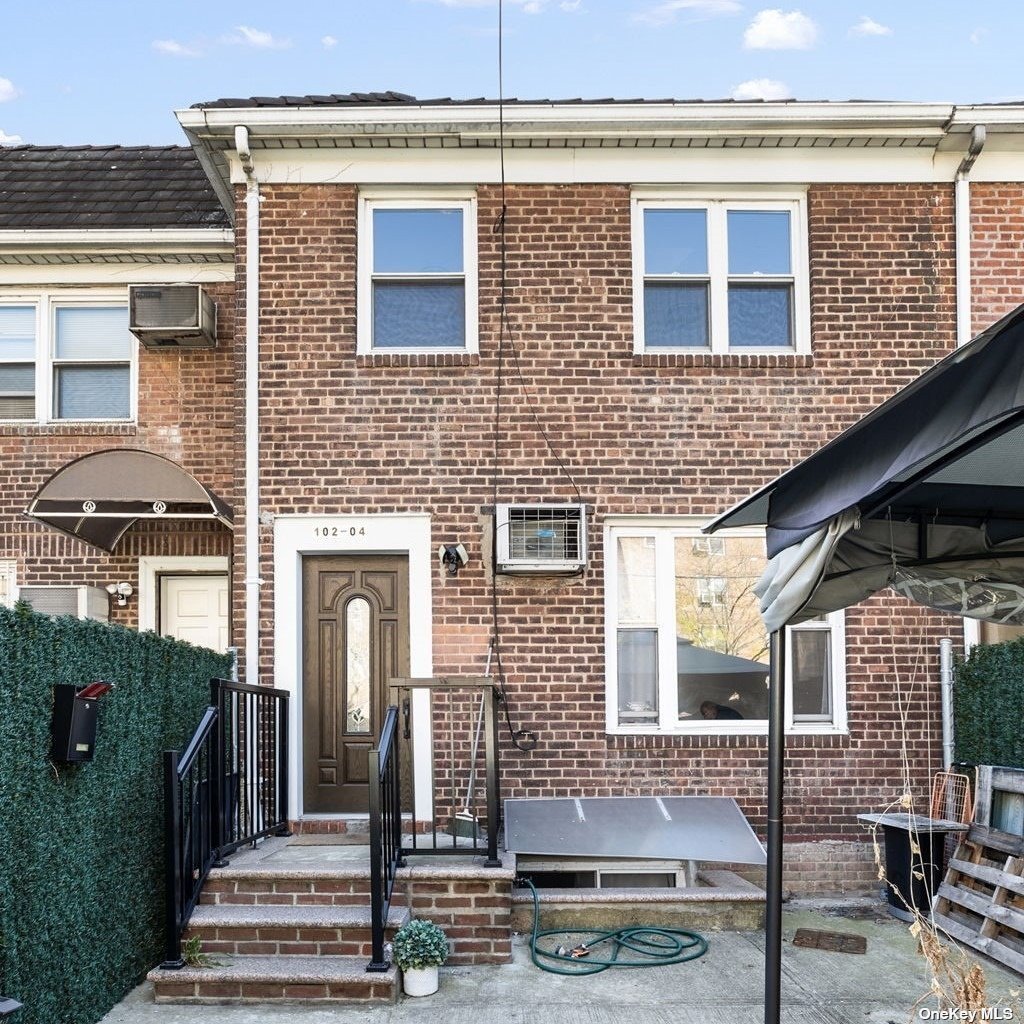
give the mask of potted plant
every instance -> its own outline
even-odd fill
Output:
[[[447,959],[449,948],[447,938],[440,927],[425,919],[416,919],[408,922],[399,929],[393,941],[393,960],[403,972],[403,987],[406,994],[412,996],[426,996],[438,990],[438,968]]]

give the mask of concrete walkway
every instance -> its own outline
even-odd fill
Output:
[[[350,1024],[762,1024],[763,938],[762,934],[710,932],[710,950],[704,958],[687,964],[644,970],[610,970],[592,977],[566,978],[542,972],[531,964],[525,939],[516,942],[514,963],[506,966],[443,969],[440,993],[427,999],[403,999],[395,1007],[207,1006],[155,1006],[149,986],[140,986],[106,1016],[101,1024],[336,1024],[340,1020]],[[840,916],[817,909],[792,909],[785,916],[783,1019],[787,1024],[903,1024],[911,1019],[913,1005],[928,992],[930,982],[925,965],[906,926],[884,915],[877,903],[869,908],[855,908],[862,916]],[[865,956],[793,948],[789,941],[797,927],[821,928],[867,936],[868,950]],[[1013,990],[1024,987],[1022,979],[986,962],[990,1002],[1001,1005],[1014,1002]],[[1014,1018],[1024,1020],[1018,1003]]]

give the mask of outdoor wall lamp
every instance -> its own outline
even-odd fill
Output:
[[[460,543],[442,544],[438,550],[438,557],[442,565],[447,568],[447,574],[451,576],[457,576],[460,568],[466,565],[469,560],[466,548]]]
[[[129,597],[134,593],[134,588],[130,583],[124,582],[108,584],[105,589],[111,597],[116,598],[117,605],[121,607],[125,606]]]

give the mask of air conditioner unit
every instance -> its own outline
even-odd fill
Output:
[[[130,330],[147,349],[179,348],[184,349],[211,349],[216,347],[216,304],[200,285],[142,285],[129,287],[129,300]]]
[[[18,598],[28,603],[38,613],[56,616],[72,616],[104,622],[109,622],[109,596],[105,589],[92,586],[21,586]]]
[[[580,504],[552,504],[532,505],[498,504],[495,511],[497,571],[507,574],[561,575],[579,573],[586,565],[586,521],[585,506]]]

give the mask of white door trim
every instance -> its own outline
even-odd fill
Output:
[[[409,639],[410,673],[414,678],[432,675],[432,621],[431,522],[428,514],[411,513],[392,515],[281,515],[274,518],[274,686],[289,692],[293,709],[289,717],[289,806],[292,819],[302,816],[302,718],[301,685],[302,661],[302,555],[399,554],[409,558]],[[429,694],[418,690],[414,695],[413,715],[414,785],[417,796],[415,814],[418,820],[431,819],[431,782],[432,746],[429,725]]]
[[[230,584],[230,566],[228,556],[140,556],[139,561],[138,587],[139,597],[138,614],[139,630],[159,632],[158,609],[158,579],[161,574],[186,575],[190,573],[221,573],[228,575]]]

